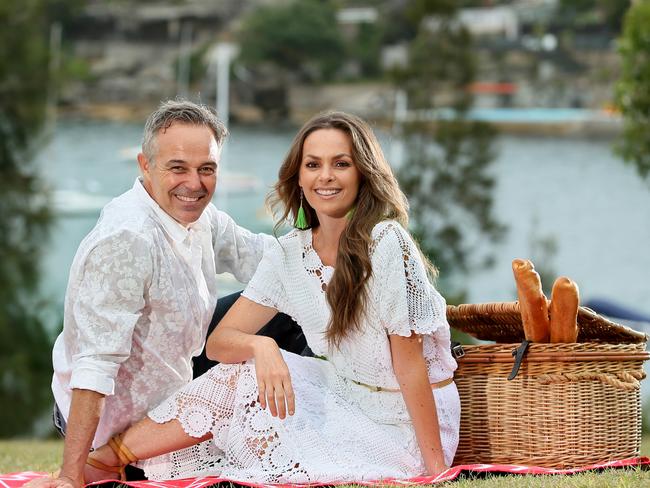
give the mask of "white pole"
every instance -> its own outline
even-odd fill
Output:
[[[392,136],[390,151],[390,164],[394,169],[398,169],[404,162],[404,153],[403,126],[407,118],[408,112],[408,97],[406,91],[402,89],[398,89],[395,94],[395,99]]]
[[[62,40],[62,27],[60,22],[51,23],[50,32],[49,48],[50,54],[48,70],[49,80],[48,87],[46,111],[46,121],[45,130],[46,136],[50,136],[54,131],[56,125],[57,117],[58,91],[58,72],[60,68],[61,38]]]
[[[216,74],[216,108],[218,116],[225,126],[228,128],[229,124],[229,90],[230,68],[231,61],[236,54],[237,50],[235,45],[227,42],[219,42],[213,51],[213,58],[215,62]],[[216,193],[219,208],[223,210],[227,210],[227,185],[222,185]],[[226,163],[227,141],[222,148],[219,168],[219,172],[222,177],[225,173]]]
[[[216,106],[217,112],[221,120],[227,127],[229,123],[229,93],[230,65],[232,60],[235,55],[236,49],[233,44],[225,42],[219,42],[216,47],[214,53],[216,61]]]
[[[189,93],[190,73],[190,62],[192,38],[192,24],[189,22],[185,22],[181,25],[179,48],[179,61],[177,79],[177,94],[186,99]]]

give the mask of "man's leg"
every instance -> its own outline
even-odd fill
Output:
[[[66,421],[57,404],[54,401],[53,410],[53,423],[56,430],[63,438],[65,438],[67,425]],[[144,471],[134,466],[129,465],[125,467],[125,472],[127,481],[131,481],[146,480]]]
[[[258,334],[271,337],[277,342],[280,348],[298,354],[309,356],[313,356],[313,354],[307,345],[304,335],[300,327],[292,318],[283,313],[279,313],[261,329]],[[208,330],[208,337],[230,308],[242,293],[238,292],[218,299],[216,308]],[[218,363],[207,358],[204,348],[201,354],[193,359],[193,371],[195,379],[196,378]]]

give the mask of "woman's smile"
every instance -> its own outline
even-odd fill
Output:
[[[337,195],[341,192],[340,188],[327,188],[320,189],[322,188],[318,188],[314,190],[315,193],[324,198],[328,198],[333,197]]]

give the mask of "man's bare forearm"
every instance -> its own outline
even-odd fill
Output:
[[[104,395],[91,390],[74,389],[72,393],[72,399],[67,423],[62,466],[60,476],[68,478],[74,481],[75,486],[81,486],[83,482],[83,471],[95,434],[104,405]]]

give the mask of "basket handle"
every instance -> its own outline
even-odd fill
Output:
[[[571,373],[551,374],[540,375],[537,379],[541,384],[546,384],[588,381],[599,381],[619,389],[627,391],[639,390],[640,386],[639,381],[647,377],[644,371],[623,371],[615,374],[607,373],[601,373],[597,374],[591,373],[583,373],[575,374]]]

